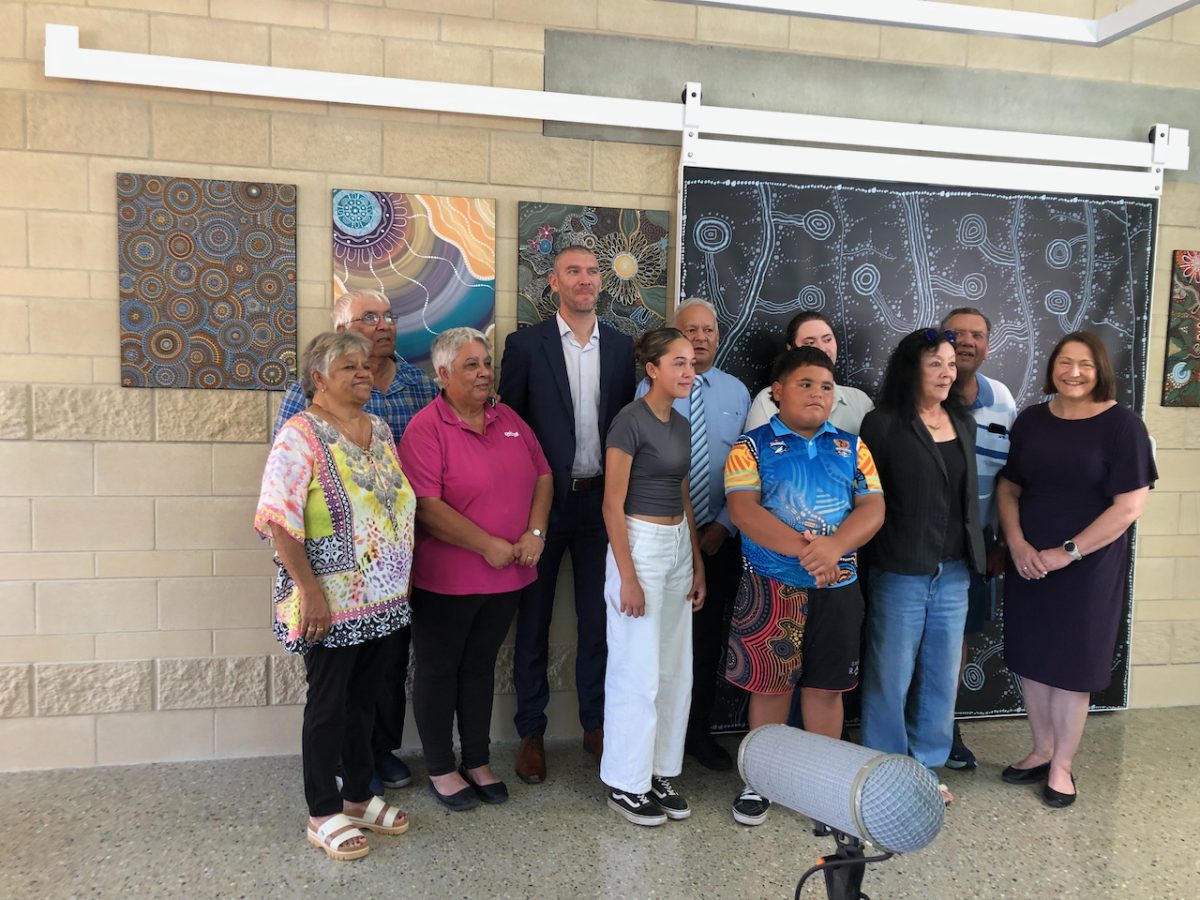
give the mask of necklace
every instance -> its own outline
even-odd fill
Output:
[[[359,417],[355,423],[350,423],[322,404],[314,400],[311,405],[318,408],[333,419],[342,429],[342,433],[350,440],[362,449],[366,449],[370,441],[370,427],[369,418],[364,414]],[[362,424],[366,423],[367,427],[365,434],[365,438],[361,439],[355,433],[363,434]]]
[[[923,414],[919,414],[922,421],[931,431],[938,431],[945,427],[949,422],[948,416],[944,416],[942,420],[935,424],[930,422]]]

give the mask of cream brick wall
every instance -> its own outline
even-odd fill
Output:
[[[270,551],[251,533],[250,522],[278,395],[252,392],[154,391],[119,388],[114,177],[120,171],[274,181],[298,185],[300,340],[327,326],[329,191],[336,187],[459,193],[497,199],[497,324],[502,337],[515,326],[516,202],[523,199],[674,209],[675,151],[665,147],[544,137],[537,122],[48,80],[41,65],[45,23],[77,24],[85,47],[536,89],[541,86],[545,29],[557,28],[959,68],[997,69],[1197,89],[1200,10],[1181,13],[1103,51],[777,16],[642,0],[141,0],[0,4],[0,386],[0,770],[295,752],[305,686],[301,661],[281,653],[270,632]],[[1200,246],[1200,184],[1171,182],[1163,199],[1151,336],[1148,424],[1158,441],[1162,478],[1144,517],[1136,576],[1132,695],[1135,706],[1200,702],[1200,411],[1158,407],[1170,250]],[[552,626],[552,729],[574,729],[571,652],[574,617],[564,602]],[[978,0],[993,5],[1079,15],[1111,11],[1125,0]],[[509,737],[511,647],[504,648],[498,666],[497,738]],[[569,598],[569,571],[563,570],[560,594]]]

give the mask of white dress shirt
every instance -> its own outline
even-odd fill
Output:
[[[576,444],[572,475],[578,479],[599,475],[602,469],[601,442],[599,431],[600,373],[600,343],[598,318],[594,323],[591,335],[584,345],[579,344],[572,330],[560,314],[556,312],[572,400]]]

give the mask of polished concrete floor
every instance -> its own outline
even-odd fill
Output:
[[[371,855],[357,862],[335,863],[306,843],[298,756],[0,775],[0,898],[332,897],[473,898],[711,897],[790,898],[801,873],[833,843],[812,836],[807,819],[777,807],[760,828],[734,824],[728,808],[740,785],[736,772],[710,773],[689,760],[676,784],[692,801],[693,817],[652,830],[630,825],[606,808],[596,774],[576,742],[549,745],[550,780],[537,787],[510,780],[511,803],[457,814],[442,810],[429,795],[418,767],[415,785],[388,794],[411,813],[412,830],[401,837],[371,836]],[[1200,707],[1093,715],[1076,766],[1080,800],[1060,812],[1043,807],[1036,789],[1003,785],[998,770],[1024,754],[1027,734],[1023,719],[966,723],[963,732],[982,762],[974,773],[947,772],[943,778],[957,795],[942,832],[930,848],[870,867],[862,887],[876,900],[884,898],[1200,898],[1200,864],[1195,839],[1200,832]],[[499,744],[493,758],[500,772],[511,772],[514,745]],[[813,879],[802,896],[825,897],[824,887]]]

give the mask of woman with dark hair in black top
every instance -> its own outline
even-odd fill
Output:
[[[870,545],[870,575],[862,697],[862,742],[872,749],[910,755],[930,769],[944,765],[950,750],[970,570],[984,570],[983,542],[978,510],[974,422],[963,410],[955,392],[956,356],[951,333],[922,328],[904,337],[890,358],[876,408],[864,418],[861,435],[873,452],[887,505],[884,524]],[[945,785],[940,785],[945,803],[954,799]]]
[[[692,684],[692,612],[702,606],[705,594],[704,575],[688,487],[692,432],[688,420],[671,407],[675,399],[689,396],[695,376],[695,355],[691,342],[673,327],[645,333],[638,343],[638,359],[650,384],[648,392],[618,413],[608,431],[603,509],[609,540],[605,587],[608,652],[605,685],[605,730],[601,772],[610,807],[635,824],[653,826],[691,815],[687,801],[676,792],[669,779],[681,774]]]

